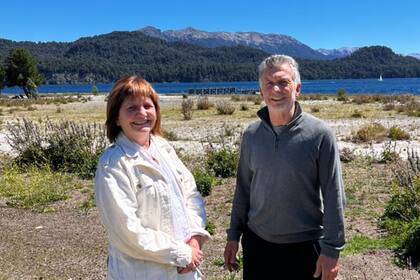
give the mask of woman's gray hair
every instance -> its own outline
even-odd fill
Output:
[[[301,82],[298,64],[295,60],[295,59],[289,56],[285,55],[280,55],[276,54],[270,56],[263,60],[259,66],[258,67],[259,77],[260,87],[261,85],[261,78],[263,74],[266,69],[280,66],[284,64],[288,64],[292,70],[293,72],[293,79],[296,84],[301,84]]]

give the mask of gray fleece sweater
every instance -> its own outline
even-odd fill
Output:
[[[293,243],[319,239],[322,254],[330,257],[337,258],[345,243],[343,210],[345,202],[339,155],[334,134],[323,121],[301,111],[300,105],[296,102],[296,111],[291,121],[277,135],[270,124],[267,106],[263,108],[257,113],[261,120],[249,125],[242,138],[240,159],[237,177],[237,183],[233,203],[230,229],[228,229],[228,240],[239,240],[246,226],[263,239],[275,243]]]

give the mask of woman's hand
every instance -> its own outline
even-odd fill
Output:
[[[178,268],[178,273],[182,274],[190,272],[196,271],[203,259],[204,255],[202,251],[201,250],[201,236],[196,235],[191,238],[191,239],[187,241],[187,246],[188,244],[191,248],[192,252],[192,260],[190,264],[189,264],[184,268]]]

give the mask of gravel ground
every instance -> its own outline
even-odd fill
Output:
[[[10,208],[0,198],[0,280],[15,279],[105,279],[106,275],[107,236],[101,224],[95,207],[86,213],[81,211],[76,201],[71,199],[54,205],[57,211],[49,213],[36,213],[29,210]],[[206,259],[201,266],[207,279],[228,279],[229,274],[220,264],[223,259],[223,250],[225,243],[225,230],[228,226],[234,182],[233,178],[214,189],[212,194],[206,198],[206,207],[209,218],[215,226],[215,233],[212,240],[204,248]],[[420,274],[412,270],[402,269],[392,263],[392,252],[385,250],[376,250],[361,254],[342,258],[339,279],[390,279],[420,279]],[[202,153],[208,138],[220,134],[221,124],[205,121],[199,122],[191,121],[188,126],[177,124],[167,120],[165,123],[172,131],[181,136],[182,140],[174,141],[173,145],[181,152],[192,151],[197,154]],[[379,153],[383,147],[381,143],[363,146],[354,144],[346,140],[354,129],[373,120],[349,120],[327,121],[337,134],[340,147],[349,147],[358,153]],[[403,157],[407,146],[419,150],[420,124],[419,118],[407,118],[400,120],[376,120],[389,127],[395,124],[410,131],[413,141],[398,141],[398,150]],[[240,130],[253,120],[246,119],[233,123],[226,122],[236,129],[233,138],[240,134]],[[10,149],[5,142],[4,135],[0,133],[0,153],[9,153]],[[162,106],[172,106],[181,100],[179,97],[168,97],[166,103],[162,101]],[[376,228],[369,224],[369,231],[374,237]],[[352,223],[363,227],[362,222],[352,221]],[[241,279],[240,274],[236,274],[234,279]],[[200,143],[198,139],[205,143]]]

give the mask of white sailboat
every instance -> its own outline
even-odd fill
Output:
[[[380,74],[378,81],[383,81],[382,75]]]

